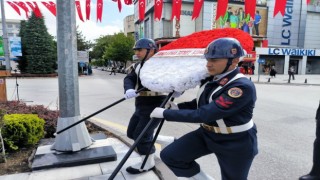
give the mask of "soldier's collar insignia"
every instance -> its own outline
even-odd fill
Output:
[[[219,83],[222,87],[223,86],[230,80],[227,78],[222,78]]]
[[[232,88],[228,90],[228,95],[233,98],[238,98],[242,96],[243,92],[240,88],[236,87]]]

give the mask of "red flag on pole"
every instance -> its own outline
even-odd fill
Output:
[[[132,4],[132,0],[124,0],[125,4],[127,5],[131,5]]]
[[[24,10],[26,14],[26,17],[29,18],[29,14],[27,13],[29,13],[29,9],[28,8],[25,4],[24,2],[13,2],[16,4]]]
[[[84,20],[82,14],[80,1],[75,1],[75,3],[78,15],[80,19],[80,20],[84,22]]]
[[[118,0],[118,7],[120,13],[122,9],[122,7],[121,0]]]
[[[285,13],[285,9],[287,0],[276,0],[275,2],[274,13],[273,17],[275,16],[280,12],[282,15],[283,17]]]
[[[101,21],[100,22],[102,21],[102,17],[103,5],[103,0],[97,0],[97,21]]]
[[[38,7],[36,2],[35,1],[33,5],[31,2],[26,2],[28,5],[32,10],[35,14],[36,17],[41,18],[42,16],[42,15],[40,11],[39,7]]]
[[[193,20],[199,17],[200,12],[203,5],[204,0],[195,0],[194,2],[194,6],[193,10],[192,19]]]
[[[307,5],[310,4],[311,1],[309,0],[307,0]]]
[[[172,15],[171,19],[172,21],[175,16],[177,20],[180,20],[181,10],[182,0],[173,0],[172,3]]]
[[[47,3],[48,2],[42,2],[43,5],[55,16],[56,16],[56,8],[55,3],[51,2]]]
[[[140,0],[138,1],[139,5],[139,20],[140,22],[144,20],[145,12],[145,0]]]
[[[9,1],[6,2],[21,16],[20,10],[19,7],[16,7],[18,6],[13,3]]]
[[[217,3],[217,8],[216,13],[217,11],[216,16],[216,21],[220,16],[224,16],[227,10],[228,2],[228,0],[218,0]]]
[[[90,7],[91,0],[86,0],[86,19],[89,20],[90,19],[90,15],[91,5]]]
[[[164,0],[155,0],[154,4],[155,2],[154,9],[155,13],[154,14],[154,18],[156,21],[160,21],[162,15],[163,1]]]
[[[256,0],[246,0],[245,3],[245,15],[248,15],[249,13],[250,17],[254,18],[256,9]]]

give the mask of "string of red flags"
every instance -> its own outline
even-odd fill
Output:
[[[56,16],[56,7],[55,3],[51,2],[46,3],[48,2],[42,2],[43,5],[55,16]]]
[[[200,12],[202,8],[204,0],[195,0],[194,3],[193,11],[192,16],[192,20],[193,20],[199,17]]]
[[[103,0],[97,0],[97,21],[101,21],[100,22],[102,21],[102,17],[103,5]]]
[[[14,0],[14,3],[24,10],[27,18],[29,18],[29,14],[28,16],[29,11],[28,7],[23,3],[25,2],[15,2]]]
[[[33,4],[30,2],[26,2],[31,9],[35,14],[36,17],[41,18],[42,16],[41,12],[36,2],[32,2],[35,4]]]
[[[255,17],[256,5],[256,0],[246,0],[245,3],[245,14],[248,15],[249,13],[250,17],[254,18]]]
[[[21,15],[19,7],[18,7],[13,3],[9,1],[7,1],[8,4],[20,15]]]
[[[275,5],[273,17],[275,16],[280,12],[283,17],[285,13],[285,9],[287,0],[275,0]]]
[[[162,16],[163,0],[155,0],[154,3],[155,1],[154,6],[154,12],[155,10],[154,14],[154,18],[156,21],[160,21],[160,20]]]
[[[86,0],[86,20],[90,20],[90,15],[91,7],[90,9],[91,4],[91,0]]]
[[[172,3],[172,13],[171,20],[175,19],[174,18],[175,16],[176,20],[180,20],[181,11],[182,1],[183,0],[173,0]]]
[[[138,1],[139,5],[138,3],[139,13],[139,20],[140,22],[144,20],[145,14],[145,0],[140,0]]]
[[[25,12],[25,16],[29,19],[29,12],[32,11],[35,13],[36,17],[43,17],[37,2],[30,0],[24,2],[22,1],[7,1],[8,4],[13,8],[15,12],[21,16],[21,10]],[[82,13],[81,6],[81,1],[85,1],[85,12],[86,20],[90,20],[91,8],[91,0],[75,0],[78,17],[81,21],[85,21]],[[175,18],[180,21],[182,2],[182,0],[172,0],[172,10],[171,21]],[[225,15],[228,7],[228,0],[217,0],[216,16],[216,20]],[[245,14],[250,16],[254,19],[256,8],[256,0],[245,0],[244,3]],[[285,13],[287,0],[275,0],[274,12],[273,16],[276,16],[279,12],[283,17]],[[159,22],[162,16],[163,6],[163,0],[154,0],[154,19]],[[194,0],[192,19],[193,20],[197,19],[199,16],[205,0]],[[137,0],[138,13],[139,21],[143,21],[145,17],[146,4],[146,0]],[[40,1],[55,17],[56,15],[56,3],[51,1]],[[97,21],[102,21],[103,9],[103,2],[106,0],[96,0],[97,10]],[[129,5],[133,4],[133,0],[112,0],[112,1],[117,3],[119,12],[123,11],[122,10],[122,1],[123,1],[125,5]],[[311,0],[305,0],[306,3],[308,6],[311,2]]]
[[[81,9],[80,1],[75,1],[75,3],[78,15],[80,20],[84,22],[84,21]]]
[[[217,3],[216,16],[216,20],[220,18],[222,16],[224,16],[227,10],[228,2],[228,0],[218,0]]]

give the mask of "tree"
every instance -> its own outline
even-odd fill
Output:
[[[92,46],[92,43],[90,41],[86,41],[84,36],[83,36],[82,32],[78,30],[78,25],[77,27],[77,50],[80,51],[85,51],[89,50]]]
[[[103,58],[102,58],[106,47],[111,43],[113,36],[111,35],[105,35],[107,36],[102,36],[95,40],[95,46],[94,44],[93,49],[94,50],[90,51],[89,55],[91,59],[99,60],[103,60]]]
[[[124,62],[125,65],[128,60],[132,60],[131,59],[133,55],[133,52],[132,48],[135,42],[133,37],[131,36],[128,37],[123,34],[125,33],[119,33],[114,35],[112,40],[111,42],[106,48],[103,55],[104,60],[112,60],[117,61]]]
[[[44,18],[37,18],[33,12],[31,16],[26,24],[26,28],[24,32],[25,36],[25,42],[22,46],[26,52],[25,56],[27,63],[26,72],[34,74],[47,74],[54,73],[57,66],[57,56],[56,51],[54,44],[53,37],[49,34],[46,26],[45,25]]]
[[[23,19],[20,23],[20,29],[19,36],[21,37],[22,51],[22,55],[21,57],[17,57],[20,59],[16,62],[18,62],[18,69],[19,69],[21,73],[25,73],[26,72],[27,64],[28,66],[26,58],[27,53],[26,50],[27,46],[25,46],[26,42],[26,36],[25,32],[26,34],[27,22],[24,20]]]

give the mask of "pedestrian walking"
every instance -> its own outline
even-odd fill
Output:
[[[289,71],[288,69],[289,79],[290,82],[291,78],[292,76],[292,80],[295,80],[294,73],[295,73],[294,66],[290,66]]]
[[[273,76],[275,79],[277,72],[275,69],[275,66],[272,66],[270,72],[271,79]]]
[[[162,160],[173,172],[180,179],[190,178],[198,180],[214,179],[201,170],[200,166],[195,160],[201,157],[215,152],[221,169],[222,179],[227,179],[246,180],[253,160],[258,151],[257,144],[257,131],[252,119],[256,98],[256,92],[254,84],[242,74],[237,66],[240,58],[244,53],[239,41],[233,38],[219,38],[209,44],[204,54],[207,60],[206,68],[211,76],[202,81],[197,98],[191,101],[178,104],[176,110],[172,109],[157,108],[151,113],[151,117],[156,118],[164,118],[168,121],[195,123],[201,123],[200,128],[187,134],[176,140],[161,151],[160,155]]]
[[[116,74],[116,68],[113,66],[109,75],[112,75],[113,72],[115,76]]]
[[[316,137],[314,142],[313,157],[313,165],[311,171],[306,175],[300,177],[299,180],[320,180],[320,102],[316,113]]]

